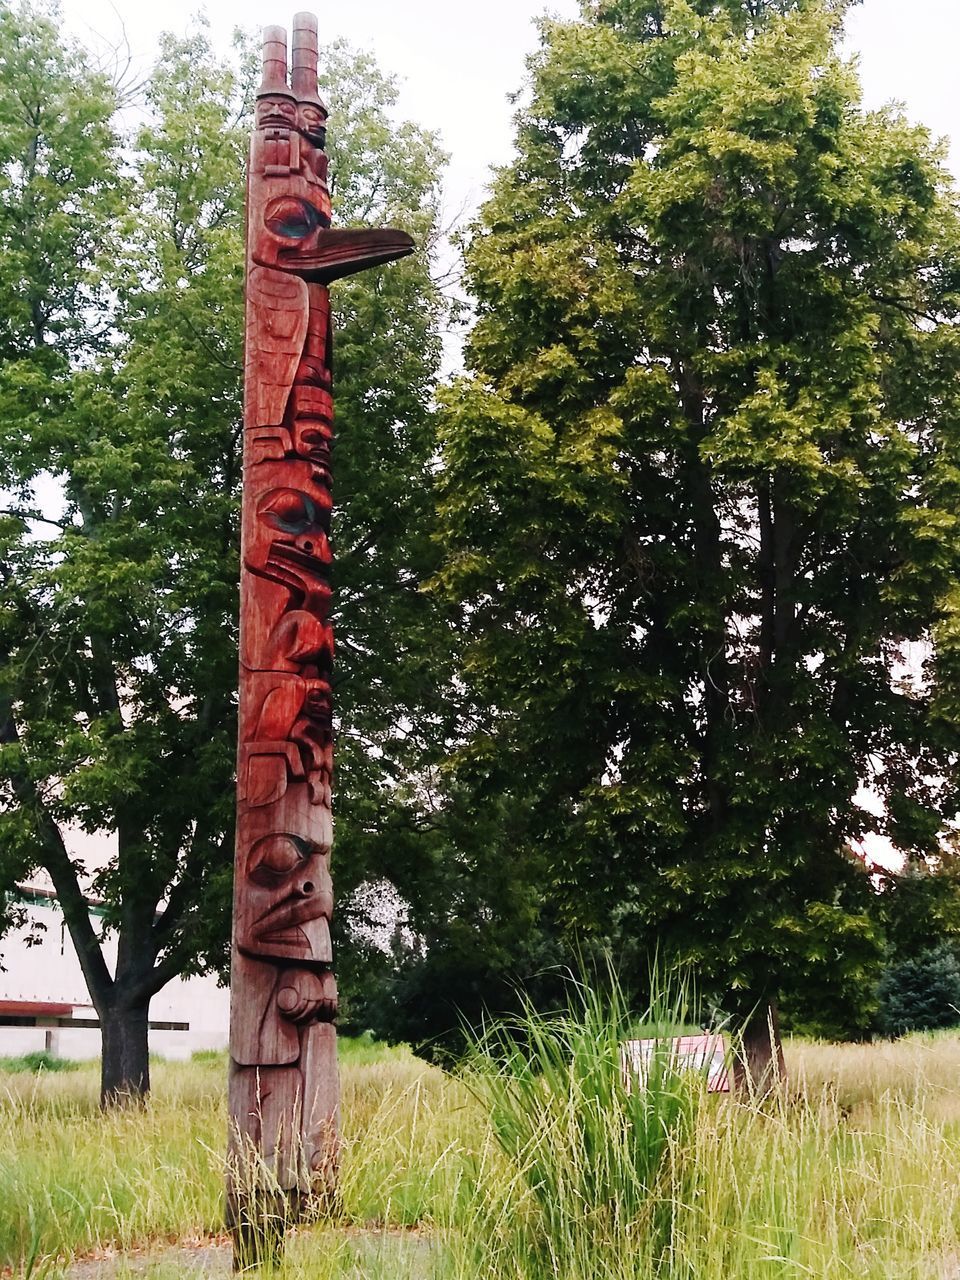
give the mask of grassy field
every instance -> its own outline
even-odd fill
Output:
[[[659,1169],[637,1172],[635,1137],[627,1165],[610,1163],[609,1151],[624,1143],[624,1115],[603,1118],[600,1141],[591,1151],[561,1090],[536,1124],[542,1136],[510,1146],[496,1098],[481,1080],[454,1080],[404,1050],[346,1043],[343,1054],[344,1223],[300,1231],[290,1245],[284,1276],[457,1280],[494,1276],[522,1280],[641,1280],[771,1280],[789,1277],[944,1280],[960,1277],[960,1036],[942,1035],[873,1046],[787,1045],[789,1088],[763,1107],[692,1095],[682,1124],[671,1124]],[[225,1127],[224,1059],[209,1055],[188,1064],[156,1064],[153,1099],[147,1109],[102,1116],[97,1109],[97,1076],[92,1066],[56,1073],[0,1069],[0,1273],[45,1277],[98,1274],[80,1259],[120,1253],[110,1274],[128,1274],[123,1251],[204,1239],[220,1231]],[[180,1257],[135,1272],[156,1279],[192,1274]],[[611,1180],[635,1180],[633,1205],[610,1194]],[[576,1107],[606,1105],[585,1093]]]

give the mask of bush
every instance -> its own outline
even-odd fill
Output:
[[[884,971],[877,988],[879,1006],[877,1020],[881,1033],[894,1037],[910,1031],[930,1030],[960,1025],[960,965],[955,954],[947,945],[922,952],[914,958],[892,964]]]
[[[73,1060],[56,1057],[45,1050],[30,1052],[18,1057],[0,1058],[0,1071],[15,1073],[28,1073],[73,1071],[79,1068],[79,1063]]]

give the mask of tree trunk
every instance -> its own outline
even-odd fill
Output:
[[[131,1007],[107,1005],[100,1013],[102,1044],[101,1083],[101,1107],[106,1107],[142,1102],[149,1090],[148,1013],[149,1003]]]
[[[733,1076],[734,1091],[742,1097],[751,1098],[765,1097],[781,1082],[787,1079],[776,1000],[764,998],[758,1001],[745,1023],[740,1042],[735,1048]]]

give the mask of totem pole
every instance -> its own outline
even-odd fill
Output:
[[[312,1197],[331,1200],[336,1187],[338,1082],[334,1020],[337,1002],[329,928],[333,904],[331,879],[332,671],[330,516],[332,421],[330,282],[411,253],[411,237],[394,230],[333,230],[324,149],[327,112],[317,93],[317,21],[312,14],[294,16],[289,85],[285,29],[271,26],[264,31],[263,81],[257,95],[248,176],[246,275],[246,328],[240,639],[240,687],[236,849],[231,987],[230,1161],[227,1214],[236,1239],[248,1253],[262,1251],[264,1239],[300,1215]]]

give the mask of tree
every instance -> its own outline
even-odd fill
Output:
[[[693,966],[730,1013],[748,1020],[745,1056],[761,1074],[770,1066],[768,1023],[784,990],[800,1014],[821,1011],[832,1030],[855,1030],[866,1021],[883,947],[871,882],[849,845],[878,826],[907,851],[930,853],[957,800],[951,765],[958,719],[949,709],[957,565],[958,223],[956,198],[939,148],[894,110],[863,110],[854,67],[839,55],[843,0],[590,0],[578,22],[543,22],[541,47],[531,60],[530,103],[517,114],[516,159],[504,169],[466,242],[467,283],[478,308],[464,377],[444,397],[441,522],[445,561],[436,590],[467,605],[463,684],[488,713],[459,754],[480,795],[523,788],[567,936],[603,937],[638,958],[654,947]],[[937,636],[941,647],[922,675],[903,671],[902,644]],[[875,820],[857,801],[864,781],[885,801],[886,817]]]
[[[878,905],[889,952],[893,961],[906,960],[943,945],[950,945],[956,951],[960,946],[960,860],[954,843],[954,848],[944,847],[932,858],[912,861],[895,871],[883,871],[880,880]]]
[[[372,59],[337,43],[321,52],[321,93],[330,95],[332,115],[328,137],[332,195],[337,223],[399,227],[412,233],[423,251],[382,271],[364,273],[338,284],[334,290],[336,434],[334,532],[337,656],[334,682],[337,723],[334,804],[336,826],[335,879],[339,904],[334,920],[335,939],[347,967],[361,959],[371,885],[411,902],[430,895],[431,860],[423,846],[436,787],[429,782],[445,749],[453,639],[448,613],[421,589],[439,559],[433,540],[436,438],[433,401],[449,304],[430,276],[431,255],[440,234],[440,174],[445,160],[434,137],[409,123],[391,124],[397,93],[395,83],[378,71]]]
[[[226,963],[232,852],[242,354],[242,193],[250,95],[249,56],[232,63],[215,57],[202,29],[184,42],[165,37],[146,93],[150,119],[133,140],[131,164],[123,165],[109,88],[38,12],[4,10],[4,48],[22,49],[33,79],[5,57],[0,85],[6,118],[25,101],[32,131],[5,132],[5,219],[0,229],[0,273],[16,284],[1,320],[10,338],[0,366],[3,482],[14,497],[3,527],[3,799],[0,876],[6,885],[42,866],[52,879],[102,1027],[104,1102],[148,1089],[147,1033],[149,1000],[173,975]],[[403,670],[412,641],[399,605],[361,600],[364,588],[406,586],[409,531],[392,506],[395,486],[416,488],[427,454],[424,405],[437,360],[439,300],[429,281],[426,251],[400,274],[376,274],[340,293],[341,463],[347,497],[339,516],[344,611],[363,662],[392,659]],[[435,217],[439,154],[432,138],[408,124],[398,131],[410,166],[404,169],[387,121],[392,89],[370,60],[337,46],[328,60],[331,96],[351,95],[340,118],[334,167],[339,217],[378,221],[383,209],[428,242]],[[365,687],[348,645],[341,664],[352,723],[372,721],[383,738],[390,689]],[[103,867],[84,867],[69,851],[70,827],[110,834],[115,844]],[[104,899],[119,950],[115,972],[110,974],[84,902],[88,888]],[[349,480],[388,463],[395,468],[376,495]],[[44,231],[37,272],[24,269],[39,224]],[[53,476],[59,510],[37,509],[50,491]],[[408,434],[420,442],[411,459],[402,450]]]
[[[878,985],[879,1014],[878,1020],[881,1031],[887,1036],[897,1037],[911,1031],[923,1031],[957,1026],[960,1022],[960,964],[949,946],[942,944],[911,957],[891,964],[884,972]]]
[[[354,985],[354,998],[345,1012],[355,1030],[371,1029],[385,1039],[408,1041],[420,1055],[439,1061],[459,1057],[470,1041],[469,1027],[476,1029],[490,1015],[520,1014],[526,999],[539,1008],[550,1008],[566,999],[568,978],[579,955],[555,923],[549,889],[549,860],[531,838],[525,803],[508,793],[478,801],[472,791],[442,774],[432,798],[434,806],[405,830],[393,829],[390,848],[404,874],[396,879],[403,888],[403,915],[388,955],[380,951]]]

